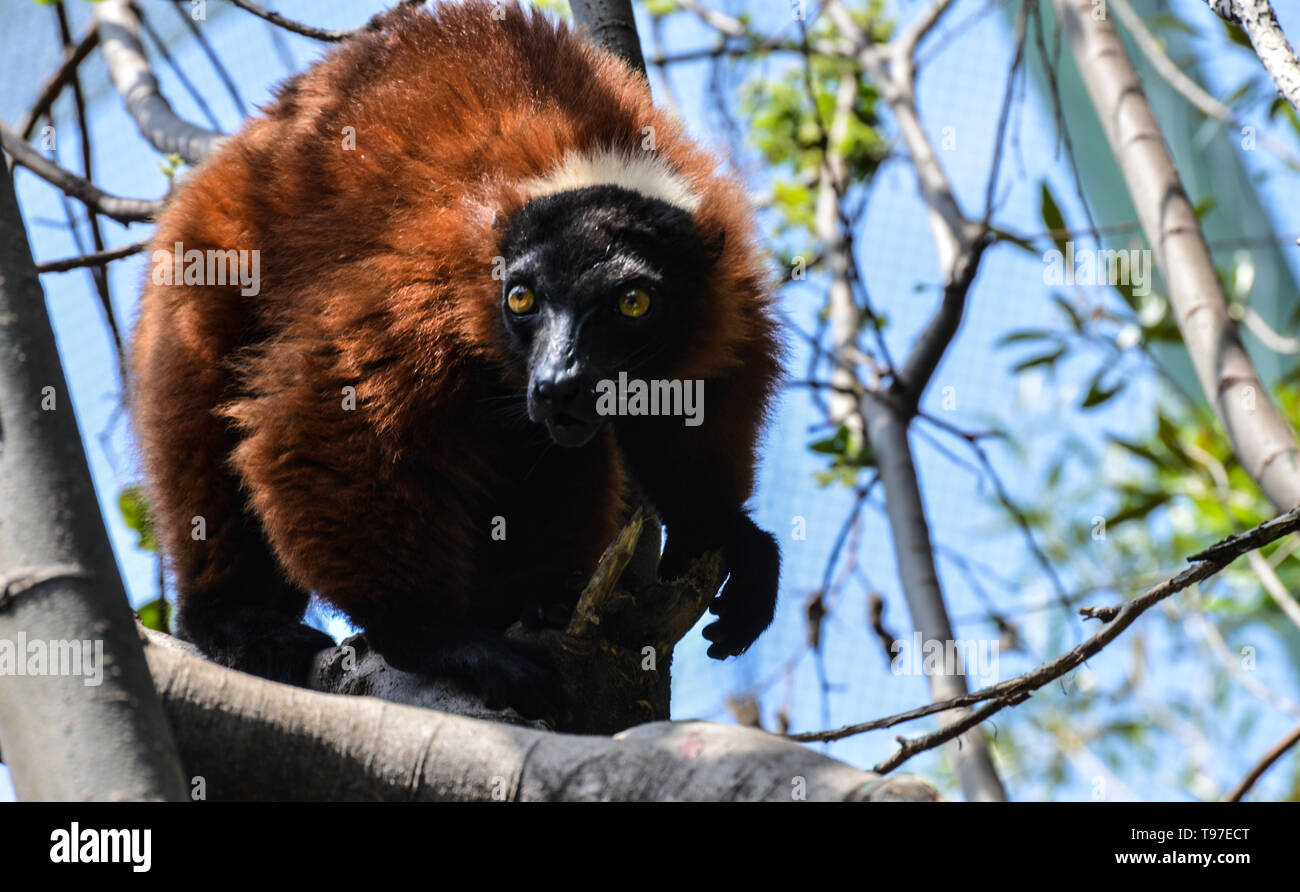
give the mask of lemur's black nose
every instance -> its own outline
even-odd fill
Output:
[[[566,412],[574,407],[578,399],[583,394],[583,381],[578,375],[563,375],[552,379],[537,380],[534,385],[534,397],[537,402],[552,412]]]

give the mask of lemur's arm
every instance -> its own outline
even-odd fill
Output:
[[[717,660],[744,652],[770,623],[775,611],[781,554],[773,536],[757,527],[743,507],[753,490],[757,458],[757,441],[778,372],[770,351],[757,354],[728,377],[709,380],[704,383],[703,421],[697,426],[688,426],[681,416],[624,416],[616,422],[620,445],[632,472],[656,507],[667,529],[667,543],[660,564],[660,578],[671,579],[682,575],[691,559],[712,548],[721,547],[729,578],[710,610],[720,617],[703,632],[712,643],[708,653]]]

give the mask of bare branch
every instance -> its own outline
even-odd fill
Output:
[[[888,758],[877,764],[874,769],[877,773],[886,774],[898,767],[915,755],[945,743],[974,728],[1005,706],[1027,699],[1028,693],[1016,700],[996,701],[986,704],[977,710],[964,712],[959,718],[936,731],[918,738],[909,739],[900,737],[896,739],[900,745],[898,750]]]
[[[103,266],[111,262],[143,251],[149,245],[146,240],[121,247],[100,251],[85,255],[36,264],[37,272],[42,274],[64,272],[76,269],[88,267]]]
[[[71,80],[82,158],[82,176],[89,181],[93,181],[93,157],[86,103],[79,72],[74,68]],[[90,272],[120,364],[124,358],[124,347],[111,296],[109,281],[102,267],[92,267]],[[59,2],[54,8],[60,37],[66,57],[72,57],[76,51],[72,38],[70,23],[65,5]],[[103,252],[106,247],[98,214],[91,207],[88,217],[94,252]],[[72,218],[70,203],[64,197],[65,208],[69,216],[69,228],[79,251],[84,251],[75,222]]]
[[[73,79],[80,65],[99,44],[98,26],[92,22],[91,26],[59,68],[43,85],[36,101],[28,112],[19,122],[15,129],[25,141],[30,138],[40,118],[46,115],[61,92]]]
[[[1300,726],[1297,726],[1283,739],[1266,753],[1256,765],[1230,794],[1224,797],[1225,801],[1235,802],[1240,801],[1260,777],[1280,758],[1290,749],[1300,743]]]
[[[237,7],[290,32],[325,42],[341,42],[355,35],[359,29],[328,29],[320,28],[292,20],[274,11],[267,10],[250,0],[229,0]]]
[[[983,253],[989,242],[984,232],[978,228],[971,234],[975,237],[958,252],[956,264],[944,289],[940,305],[918,338],[912,352],[897,375],[900,386],[909,400],[913,411],[959,327],[962,319],[967,295],[976,275]]]
[[[69,195],[106,216],[123,223],[146,221],[152,219],[162,207],[162,201],[125,198],[109,194],[83,178],[79,177],[45,158],[16,133],[0,122],[0,143],[17,164],[23,166]]]
[[[878,730],[957,707],[967,707],[989,700],[996,700],[1004,706],[1020,702],[1035,690],[1068,673],[1102,650],[1151,606],[1215,574],[1242,555],[1300,529],[1300,506],[1241,534],[1230,537],[1201,553],[1211,556],[1119,606],[1111,608],[1085,608],[1080,614],[1102,619],[1107,624],[1103,630],[1059,657],[1019,676],[946,701],[933,703],[881,719],[845,726],[838,729],[787,735],[795,741],[832,741],[873,730]]]
[[[251,0],[229,0],[232,4],[245,11],[290,32],[325,42],[340,42],[368,31],[378,30],[383,27],[385,19],[392,11],[403,7],[423,5],[426,0],[400,0],[392,10],[386,10],[374,16],[364,26],[348,29],[328,29],[316,27],[290,19],[277,12],[268,10]],[[188,0],[171,0],[178,4],[188,2]]]

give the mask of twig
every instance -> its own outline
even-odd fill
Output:
[[[869,731],[882,729],[929,715],[992,700],[1004,706],[1020,702],[1034,691],[1075,669],[1110,643],[1151,606],[1215,574],[1246,552],[1300,529],[1300,506],[1243,533],[1226,539],[1201,553],[1213,555],[1119,606],[1103,630],[1059,657],[1019,676],[961,696],[915,708],[889,717],[828,730],[787,735],[797,741],[833,741]]]
[[[1282,740],[1265,754],[1255,766],[1232,792],[1225,797],[1225,801],[1236,802],[1241,800],[1259,778],[1283,755],[1290,749],[1300,743],[1300,726],[1297,726]]]
[[[37,273],[58,273],[86,267],[101,267],[113,261],[142,252],[147,247],[148,242],[143,241],[116,248],[99,251],[89,254],[36,264]]]
[[[74,69],[71,80],[82,158],[82,176],[89,181],[93,181],[92,151],[85,99],[78,70]],[[91,267],[90,272],[119,361],[123,363],[125,355],[123,343],[112,301],[108,278],[103,267]],[[65,4],[60,3],[55,6],[56,19],[65,54],[69,59],[75,52]],[[94,252],[101,252],[106,250],[98,214],[90,207],[88,217]],[[75,222],[70,219],[69,225],[75,237],[77,232]],[[84,250],[78,239],[77,250]]]
[[[45,158],[4,124],[0,121],[0,144],[16,163],[30,170],[65,193],[77,199],[87,206],[121,223],[137,222],[150,220],[161,210],[162,202],[142,199],[125,198],[109,194],[90,182],[70,172]]]
[[[1263,345],[1274,352],[1286,355],[1300,354],[1300,339],[1283,335],[1273,329],[1253,307],[1245,304],[1234,304],[1229,307],[1230,315],[1240,316],[1241,320]]]
[[[914,755],[942,744],[977,726],[1005,706],[1026,699],[1029,695],[1025,694],[1017,699],[1004,702],[998,701],[989,703],[977,710],[968,713],[949,725],[929,734],[914,739],[897,738],[900,747],[893,755],[879,763],[874,769],[878,773],[885,774],[900,766]]]
[[[64,61],[42,87],[37,99],[30,110],[18,123],[15,129],[25,141],[30,138],[40,118],[46,115],[64,88],[72,79],[81,64],[98,45],[99,35],[96,23],[92,23],[89,29],[76,45],[71,55],[65,57]]]
[[[197,106],[211,129],[215,131],[221,130],[221,123],[211,107],[204,92],[198,88],[184,66],[177,63],[171,53],[164,39],[152,25],[149,17],[142,10],[136,9],[141,30],[151,43],[153,50]]]
[[[985,211],[982,220],[984,227],[990,226],[995,209],[997,185],[1001,170],[1006,135],[1018,76],[1022,70],[1025,46],[1027,17],[1029,8],[1028,4],[1021,7],[1016,20],[1016,49],[1008,76],[996,130],[994,155],[986,188]]]
[[[1038,543],[1029,520],[1012,497],[979,440],[988,435],[974,434],[964,431],[935,417],[922,413],[918,416],[932,424],[963,440],[974,453],[980,463],[984,476],[992,483],[997,498],[1019,528],[1029,550],[1051,583],[1058,603],[1064,612],[1069,612],[1069,600],[1064,585],[1046,553]]]
[[[277,12],[266,9],[251,0],[229,0],[233,5],[284,30],[324,42],[340,42],[368,31],[378,30],[383,27],[385,17],[394,10],[386,10],[372,17],[364,26],[348,29],[329,29],[316,27],[290,19]],[[393,9],[422,5],[426,0],[401,0]],[[173,3],[185,3],[189,0],[172,0]]]
[[[291,32],[325,42],[339,42],[354,36],[359,29],[328,29],[316,27],[292,20],[274,11],[267,10],[249,0],[229,0],[237,7],[279,27]]]

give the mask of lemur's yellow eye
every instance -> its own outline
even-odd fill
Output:
[[[515,286],[507,295],[507,305],[512,312],[519,315],[525,314],[531,311],[535,304],[535,297],[531,290],[523,286]]]
[[[632,288],[622,294],[618,302],[618,309],[622,315],[634,318],[642,316],[650,309],[651,299],[647,292],[639,288]]]

